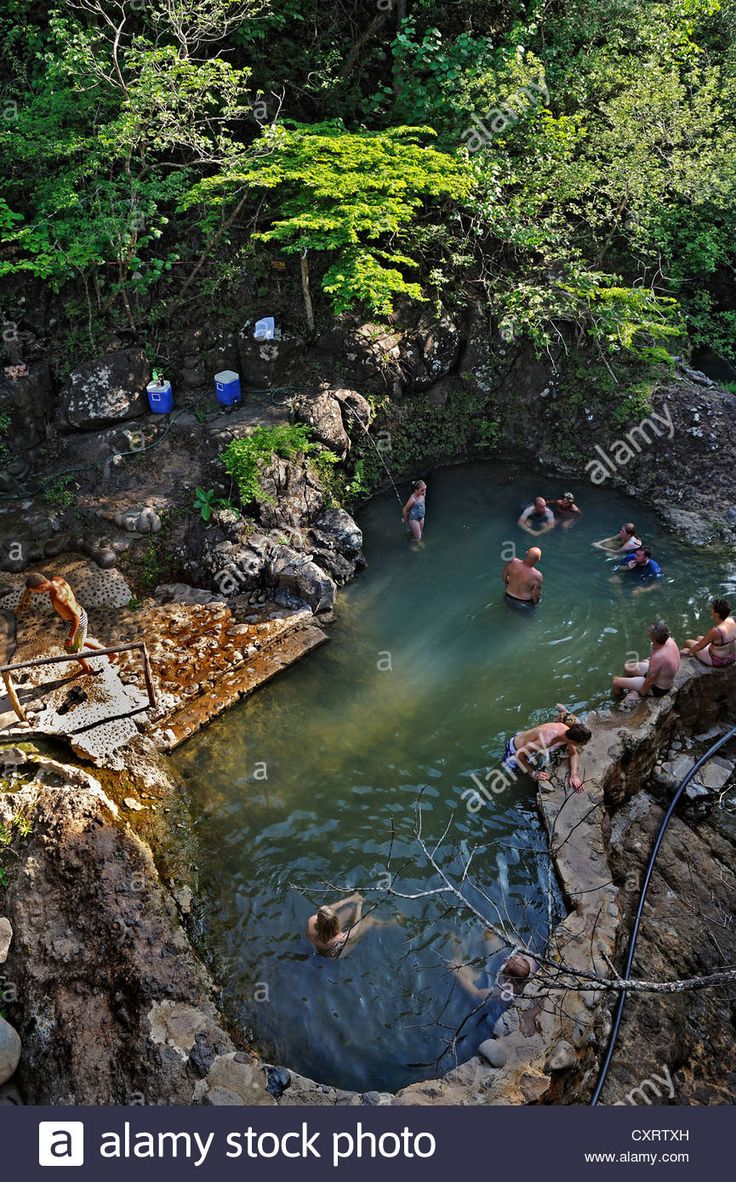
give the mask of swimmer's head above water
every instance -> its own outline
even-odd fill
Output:
[[[340,933],[340,922],[337,914],[330,906],[321,906],[318,910],[316,916],[316,932],[318,940],[322,943],[327,943]]]

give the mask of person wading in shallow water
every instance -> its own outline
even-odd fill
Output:
[[[516,558],[511,559],[503,569],[502,578],[506,588],[505,602],[512,607],[526,609],[537,605],[541,599],[543,576],[535,567],[542,557],[542,551],[537,547],[531,547],[523,560]]]
[[[306,937],[320,955],[330,958],[337,958],[371,928],[391,925],[394,921],[377,919],[370,916],[362,917],[363,901],[361,893],[357,892],[330,906],[321,906],[315,914],[309,917],[306,930]],[[344,930],[340,913],[352,910],[352,915]]]
[[[449,963],[449,968],[454,973],[458,984],[472,997],[482,1001],[488,998],[492,1000],[512,1001],[515,996],[522,992],[529,979],[538,970],[538,964],[530,955],[523,953],[515,953],[507,959],[499,972],[496,983],[493,987],[485,987],[477,982],[488,975],[482,970],[474,969],[472,965],[457,958]]]
[[[52,608],[69,627],[64,645],[65,651],[70,654],[89,650],[93,651],[102,650],[104,646],[87,637],[88,620],[86,611],[79,605],[69,584],[59,576],[50,579],[44,574],[32,571],[26,578],[26,587],[18,606],[18,616],[25,611],[32,596],[48,594]],[[78,662],[84,674],[91,675],[99,674],[102,670],[94,670],[80,655]]]
[[[695,640],[689,638],[681,651],[682,655],[694,656],[703,664],[716,668],[728,667],[736,663],[736,619],[732,616],[730,602],[722,597],[711,602],[711,613],[715,623],[706,634]]]
[[[412,492],[402,511],[402,520],[408,527],[414,540],[422,542],[425,520],[425,505],[427,486],[423,480],[417,480],[412,483]]]

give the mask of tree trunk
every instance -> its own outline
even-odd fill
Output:
[[[300,262],[301,266],[301,279],[307,324],[310,337],[315,336],[315,320],[310,288],[310,281],[308,259],[308,253],[306,249],[303,249]]]
[[[401,86],[401,68],[395,57],[394,59],[392,73],[392,84],[394,103],[398,100]],[[397,30],[401,27],[401,23],[408,17],[408,0],[395,0],[396,8],[396,24]]]

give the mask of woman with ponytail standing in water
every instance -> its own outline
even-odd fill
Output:
[[[425,517],[425,503],[427,488],[426,484],[422,479],[413,481],[411,495],[404,506],[402,512],[403,521],[408,527],[414,540],[418,542],[422,542]]]

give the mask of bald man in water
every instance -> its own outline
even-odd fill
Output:
[[[505,601],[510,607],[526,609],[537,605],[541,599],[543,576],[536,568],[542,556],[542,550],[535,546],[528,550],[524,560],[515,557],[506,564],[502,573],[502,577],[506,590]]]

